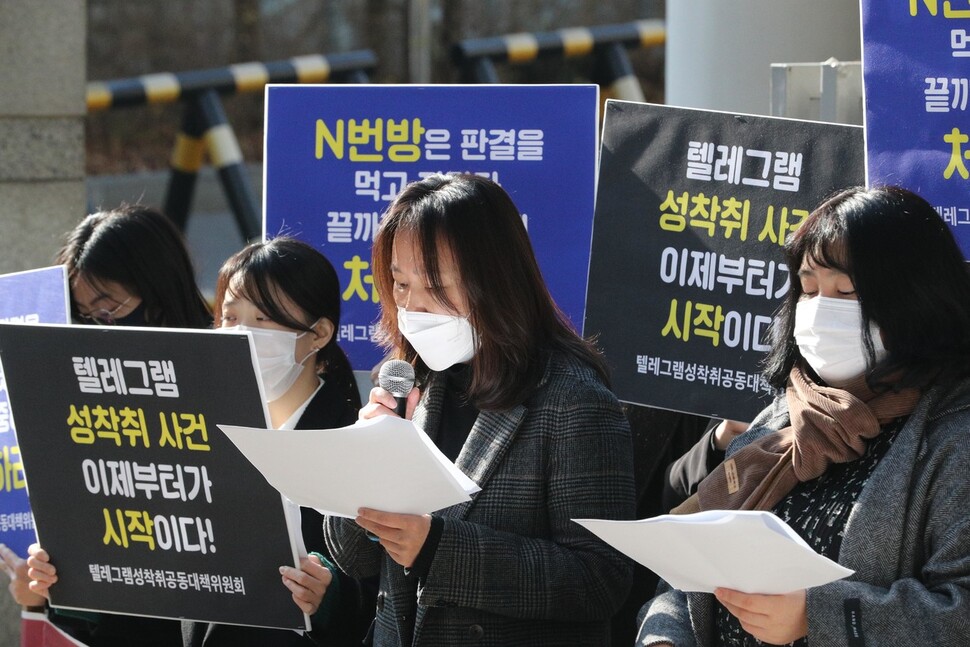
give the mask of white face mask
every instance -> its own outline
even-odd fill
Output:
[[[466,317],[450,315],[408,311],[398,306],[398,328],[428,367],[436,371],[444,370],[456,364],[467,362],[474,356],[478,346],[477,334]]]
[[[862,337],[862,320],[861,305],[858,301],[817,296],[797,303],[795,315],[794,338],[802,356],[821,378],[828,384],[835,386],[847,383],[867,370],[867,360]],[[887,355],[878,327],[874,323],[869,327],[877,363]]]
[[[317,352],[313,350],[298,362],[295,358],[296,341],[308,332],[299,333],[239,325],[217,329],[227,332],[240,332],[247,331],[252,334],[257,358],[257,364],[268,402],[282,397],[298,379],[304,368],[304,362]]]

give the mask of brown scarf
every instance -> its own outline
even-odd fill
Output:
[[[770,510],[799,482],[809,481],[823,475],[830,464],[854,461],[864,454],[867,441],[880,433],[882,425],[913,410],[920,396],[918,388],[872,393],[861,376],[841,389],[818,385],[805,375],[801,367],[797,364],[790,373],[786,396],[792,425],[748,445],[734,454],[700,483],[697,493],[671,512],[679,514],[715,509]]]

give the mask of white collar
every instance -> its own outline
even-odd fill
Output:
[[[316,389],[310,395],[279,428],[282,430],[294,430],[300,419],[311,401],[323,386],[325,381],[321,378],[319,378],[319,383]]]

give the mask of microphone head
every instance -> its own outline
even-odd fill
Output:
[[[380,370],[378,378],[378,385],[396,397],[406,397],[414,386],[415,378],[415,374],[413,366],[405,361],[397,359],[393,359],[384,363]]]

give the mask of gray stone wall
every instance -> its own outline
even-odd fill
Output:
[[[0,5],[0,164],[0,272],[16,271],[49,264],[64,234],[85,212],[83,134],[85,67],[85,2],[81,0],[4,0]]]
[[[0,171],[0,274],[49,265],[63,235],[85,212],[83,125],[84,113],[86,7],[84,0],[3,0],[0,4]],[[0,645],[19,645],[19,609],[4,589],[0,593]],[[0,576],[5,590],[8,581]]]

